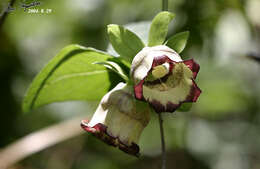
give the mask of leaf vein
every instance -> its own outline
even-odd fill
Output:
[[[56,83],[59,81],[66,79],[75,77],[80,76],[90,76],[98,74],[107,73],[107,71],[105,70],[100,70],[100,71],[84,72],[78,73],[68,74],[61,76],[57,78],[53,81],[50,82],[49,85]]]

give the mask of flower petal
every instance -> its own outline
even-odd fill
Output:
[[[181,103],[179,104],[175,104],[171,102],[169,102],[165,105],[164,105],[158,101],[156,100],[152,100],[151,103],[151,105],[157,113],[164,112],[173,112],[178,108],[180,107]]]
[[[193,77],[195,80],[198,72],[199,72],[200,66],[200,65],[196,63],[193,59],[189,59],[191,60],[187,60],[183,61],[184,64],[188,66],[193,73]]]
[[[153,63],[158,63],[166,59],[176,62],[181,62],[182,60],[180,56],[175,51],[168,47],[164,45],[158,45],[160,46],[150,47],[146,47],[141,50],[134,58],[132,62],[131,71],[131,75],[133,78],[136,85],[138,83],[146,77],[148,73],[151,69],[153,65]]]
[[[139,157],[139,150],[140,150],[138,145],[134,143],[133,142],[130,146],[125,144],[120,140],[116,137],[114,137],[108,134],[107,130],[107,126],[106,126],[103,124],[99,123],[92,127],[88,125],[88,121],[87,120],[83,120],[81,123],[81,127],[86,131],[92,134],[96,137],[100,139],[107,144],[112,146],[117,147],[121,150],[129,154],[133,155],[137,157]]]
[[[193,84],[192,85],[192,89],[191,87],[190,93],[184,102],[196,102],[202,91],[201,90],[197,85],[194,80],[192,80]]]
[[[144,100],[143,95],[143,86],[144,80],[143,80],[141,81],[140,81],[138,85],[134,86],[134,89],[135,97],[140,100]]]
[[[187,102],[195,102],[199,96],[201,92],[197,86],[193,79],[193,73],[188,66],[181,62],[173,63],[172,61],[173,66],[172,71],[166,76],[160,80],[152,81],[152,82],[143,80],[145,81],[139,84],[136,88],[138,92],[137,99],[141,97],[145,100],[149,102],[151,106],[155,109],[156,112],[172,112],[176,110],[182,103]]]
[[[185,100],[180,102],[179,104],[176,104],[170,101],[166,104],[161,103],[160,101],[156,100],[149,101],[151,105],[157,113],[162,112],[173,112],[178,109],[181,105],[182,103],[189,102],[196,102],[201,93],[201,90],[197,85],[193,79],[192,81],[192,86],[189,94]]]

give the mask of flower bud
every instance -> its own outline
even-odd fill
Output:
[[[140,100],[144,100],[150,103],[156,112],[172,112],[176,110],[182,103],[187,102],[195,102],[200,95],[201,91],[197,86],[194,80],[196,77],[200,67],[193,59],[184,61],[181,58],[178,53],[166,46],[160,45],[161,46],[149,47],[145,47],[134,57],[131,68],[131,75],[133,79],[135,84],[134,89],[135,97]]]
[[[133,86],[129,86],[120,82],[116,87],[106,94],[102,99],[99,105],[90,122],[87,122],[87,120],[83,120],[81,124],[82,128],[88,132],[92,133],[95,136],[110,145],[117,147],[123,151],[130,154],[137,156],[139,155],[139,147],[137,144],[140,136],[144,128],[148,123],[150,119],[150,110],[149,105],[143,102],[136,100],[133,93]]]

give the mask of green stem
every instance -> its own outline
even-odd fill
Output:
[[[165,140],[164,136],[163,121],[161,113],[158,113],[158,116],[160,128],[161,143],[162,155],[162,165],[161,169],[166,169],[166,155]],[[162,0],[162,11],[168,11],[168,0]]]
[[[168,0],[162,0],[162,11],[168,11]]]
[[[166,169],[166,154],[165,141],[164,134],[163,125],[163,121],[161,113],[158,113],[158,116],[160,128],[161,143],[162,155],[162,165],[161,169]],[[168,0],[162,0],[162,11],[168,11]]]
[[[0,16],[0,30],[2,26],[6,19],[9,12],[8,9],[13,7],[14,4],[16,0],[12,0],[8,3],[8,7],[4,9],[2,16]],[[0,13],[1,15],[1,10]]]
[[[162,169],[166,169],[166,155],[165,142],[164,135],[163,124],[163,120],[161,114],[162,113],[158,113],[159,124],[160,126],[161,142],[162,156]]]

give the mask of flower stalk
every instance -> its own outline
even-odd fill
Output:
[[[160,129],[161,144],[162,154],[162,167],[160,168],[165,169],[166,169],[166,155],[165,140],[164,136],[163,121],[161,113],[158,113],[158,117]],[[168,0],[162,0],[162,11],[168,11]]]
[[[4,9],[3,14],[1,10],[0,12],[0,30],[5,21],[9,12],[9,10],[8,12],[9,8],[12,8],[16,0],[12,0],[8,3],[8,7]]]
[[[162,11],[168,11],[168,0],[162,0]]]
[[[160,129],[161,142],[162,156],[162,169],[166,169],[166,156],[165,141],[164,136],[163,123],[162,114],[160,113],[158,113],[158,117]]]

